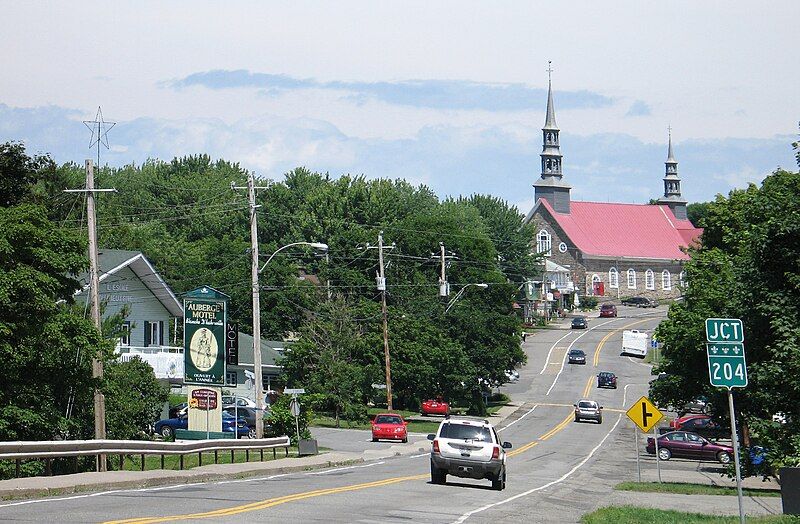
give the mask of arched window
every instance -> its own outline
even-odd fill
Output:
[[[551,235],[545,230],[541,230],[537,236],[537,252],[546,255],[551,255]]]
[[[613,267],[609,269],[609,288],[619,288],[619,277],[617,269]]]
[[[599,292],[599,287],[598,285],[601,281],[600,277],[596,274],[594,274],[591,279],[592,283],[591,291],[591,295],[597,295]]]
[[[634,269],[628,269],[627,272],[627,280],[628,288],[631,289],[636,289],[636,273]]]
[[[645,281],[646,289],[650,290],[654,290],[655,288],[654,277],[654,273],[651,269],[647,269],[645,275]]]
[[[679,285],[682,287],[686,287],[685,272],[686,271],[681,271],[679,274]]]
[[[665,290],[671,290],[671,275],[669,271],[665,269],[665,270],[662,271],[662,289]]]

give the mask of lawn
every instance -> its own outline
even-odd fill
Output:
[[[653,492],[683,494],[692,495],[728,495],[737,496],[737,491],[735,487],[688,483],[668,482],[663,483],[651,482],[623,482],[615,486],[615,490],[628,491]],[[743,494],[746,496],[763,496],[780,497],[780,490],[774,489],[759,489],[743,488]]]
[[[581,522],[585,524],[602,524],[606,523],[623,524],[692,524],[701,523],[706,524],[710,523],[717,524],[737,524],[739,520],[738,516],[728,516],[724,517],[711,515],[645,508],[630,506],[613,506],[599,509],[582,517]],[[747,517],[747,521],[752,524],[783,523],[795,523],[800,524],[800,517],[784,515],[774,515],[776,516]]]
[[[123,469],[127,471],[141,471],[141,460],[140,455],[127,455],[123,463]],[[161,455],[145,455],[145,470],[154,470],[161,469]],[[180,470],[180,457],[176,455],[164,455],[164,470]],[[198,453],[191,453],[184,455],[183,469],[189,469],[198,466],[200,458]],[[120,470],[120,455],[108,455],[109,470]],[[218,451],[217,458],[219,464],[231,464],[231,453],[227,451]],[[234,462],[241,463],[248,461],[247,452],[237,450],[234,454]],[[203,465],[214,464],[214,452],[203,452],[202,458]],[[249,461],[254,462],[259,461],[261,455],[257,449],[249,452]],[[264,462],[273,460],[273,453],[271,449],[264,449]],[[275,449],[275,459],[286,458],[284,448]],[[289,457],[297,457],[297,448],[293,447],[289,449]]]

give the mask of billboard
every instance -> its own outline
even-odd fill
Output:
[[[185,294],[184,302],[184,383],[202,385],[225,385],[225,365],[227,296],[207,286]]]

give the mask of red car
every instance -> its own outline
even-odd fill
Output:
[[[372,441],[375,442],[381,439],[400,440],[404,443],[408,442],[407,423],[400,415],[393,413],[385,413],[376,415],[372,422]]]
[[[617,310],[616,305],[612,304],[602,304],[600,310],[599,317],[617,317]]]
[[[732,447],[713,443],[694,433],[682,431],[673,431],[658,437],[659,453],[659,460],[669,460],[672,456],[683,458],[702,460],[716,460],[723,464],[728,464],[732,459],[734,451]],[[655,454],[655,443],[653,437],[648,437],[646,450],[650,454]]]
[[[447,415],[450,413],[449,404],[445,402],[440,398],[423,401],[421,407],[421,411],[422,415]]]
[[[711,439],[730,438],[730,430],[720,425],[708,415],[700,414],[693,414],[677,418],[677,419],[670,421],[670,427],[676,430],[681,430],[698,434],[706,438]]]

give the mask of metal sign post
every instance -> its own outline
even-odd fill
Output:
[[[639,447],[638,430],[634,427],[635,443],[636,458],[637,474],[637,481],[641,484],[641,471],[639,453]]]
[[[745,524],[745,519],[743,507],[743,498],[741,480],[740,468],[739,447],[734,408],[734,402],[731,389],[729,387],[728,392],[728,399],[730,415],[732,442],[732,446],[734,450],[734,464],[736,472],[737,492],[739,508],[740,520],[741,524]]]
[[[653,427],[654,436],[654,440],[656,460],[657,466],[658,478],[658,482],[661,483],[662,481],[661,475],[660,462],[658,442],[658,432],[657,427]]]
[[[295,418],[296,426],[296,433],[298,441],[298,445],[300,440],[299,425],[300,405],[296,396],[292,398],[290,405],[290,410],[292,414]]]
[[[639,427],[644,433],[648,433],[650,429],[653,429],[654,435],[655,452],[658,471],[659,482],[661,482],[660,464],[658,454],[658,440],[657,423],[663,418],[663,414],[647,397],[643,396],[638,400],[626,411],[626,415]],[[641,483],[641,473],[639,465],[638,434],[636,432],[637,460],[637,470],[639,470],[638,478]]]

